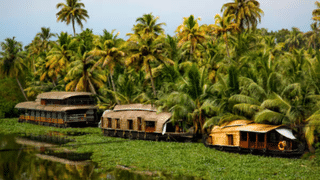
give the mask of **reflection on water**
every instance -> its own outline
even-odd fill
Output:
[[[75,161],[74,154],[70,156],[70,152],[55,152],[47,149],[51,147],[46,147],[44,152],[42,148],[33,148],[40,145],[37,142],[29,140],[24,140],[13,135],[0,135],[0,180],[29,179],[95,179],[108,179],[113,180],[136,179],[144,179],[146,180],[156,178],[143,174],[135,173],[125,170],[117,169],[100,173],[96,173],[95,169],[97,166],[89,161]],[[195,178],[183,177],[176,177],[161,175],[160,179],[193,179]],[[83,158],[83,156],[79,156],[84,160],[89,158]],[[64,157],[72,157],[71,159]]]

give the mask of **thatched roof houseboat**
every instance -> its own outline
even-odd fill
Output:
[[[74,126],[93,125],[97,125],[98,118],[96,116],[97,106],[96,108],[95,103],[91,93],[85,92],[47,92],[38,95],[35,101],[22,102],[16,105],[15,108],[19,109],[22,113],[19,118],[19,122],[27,122],[45,125],[64,127],[70,126],[70,125]]]
[[[193,137],[192,133],[187,133],[185,129],[178,123],[172,123],[171,118],[172,114],[168,112],[157,113],[156,108],[150,104],[129,104],[125,105],[119,105],[115,106],[113,110],[106,110],[103,114],[101,120],[101,128],[104,134],[108,136],[115,136],[133,139],[160,140],[191,140]]]

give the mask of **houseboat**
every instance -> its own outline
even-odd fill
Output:
[[[193,137],[193,133],[190,131],[186,132],[186,129],[183,127],[181,122],[177,122],[173,123],[171,119],[172,114],[168,112],[157,113],[156,107],[149,104],[146,105],[142,104],[128,104],[126,105],[116,105],[113,110],[106,110],[103,114],[101,118],[101,128],[104,135],[109,136],[120,137],[132,139],[154,140],[159,141],[159,140],[178,141],[191,141]]]
[[[43,125],[59,127],[80,126],[97,126],[99,119],[96,114],[97,108],[93,97],[91,93],[85,92],[47,92],[38,95],[35,101],[22,102],[16,105],[15,108],[19,109],[22,113],[19,118],[19,122],[25,122]]]
[[[257,124],[252,121],[244,120],[237,120],[235,121],[225,123],[220,126],[214,126],[211,131],[209,135],[204,137],[203,141],[204,145],[208,147],[212,147],[216,148],[220,150],[231,150],[244,151],[252,153],[256,152],[260,153],[269,154],[280,154],[278,153],[289,155],[291,154],[300,155],[304,152],[304,146],[299,143],[298,142],[292,132],[292,130],[283,125],[277,125]]]

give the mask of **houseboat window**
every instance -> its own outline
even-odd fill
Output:
[[[256,134],[254,133],[249,133],[249,139],[251,142],[255,142],[256,140]]]
[[[138,117],[137,120],[138,126],[138,130],[142,130],[142,121],[141,117]]]
[[[31,111],[31,116],[35,116],[35,111]]]
[[[108,122],[107,126],[108,128],[112,128],[112,119],[111,118],[107,118],[107,124]]]
[[[145,121],[146,124],[145,129],[146,132],[151,132],[155,131],[155,121]]]
[[[116,128],[119,129],[120,129],[120,119],[116,119]]]
[[[279,140],[279,135],[277,133],[273,132],[272,133],[271,131],[270,136],[268,136],[268,142],[278,142]]]
[[[36,117],[40,117],[40,111],[36,111]]]
[[[258,136],[258,142],[264,142],[264,138],[265,134],[263,133],[259,133]]]
[[[241,132],[240,136],[241,134],[241,141],[247,141],[247,132]]]
[[[56,117],[56,112],[53,112],[52,114],[52,118],[55,119]]]
[[[61,113],[58,113],[58,119],[62,119]]]
[[[233,140],[233,135],[227,135],[228,137],[228,145],[234,145]]]
[[[132,130],[133,128],[133,120],[129,119],[128,122],[128,129]]]

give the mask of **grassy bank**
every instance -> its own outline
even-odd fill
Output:
[[[209,179],[260,179],[317,179],[320,175],[320,167],[312,161],[308,160],[267,157],[252,155],[242,155],[235,153],[222,152],[212,149],[204,147],[201,143],[188,143],[160,142],[131,140],[119,138],[104,137],[99,128],[70,128],[64,129],[40,126],[24,123],[17,123],[17,119],[0,119],[0,134],[21,133],[21,132],[32,133],[46,133],[50,131],[68,132],[72,131],[77,132],[86,132],[91,134],[79,136],[72,136],[77,142],[69,142],[80,152],[93,152],[92,160],[98,163],[103,169],[112,169],[119,165],[126,166],[138,171],[155,171],[179,175],[194,176]]]

